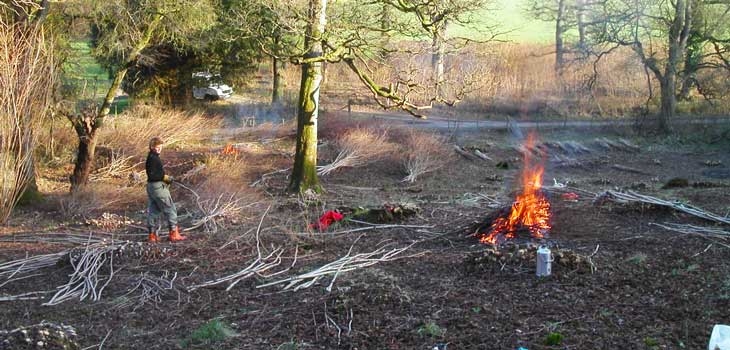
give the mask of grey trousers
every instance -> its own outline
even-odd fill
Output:
[[[169,230],[172,229],[177,225],[177,213],[176,208],[169,191],[169,186],[160,181],[161,182],[151,182],[147,184],[148,203],[147,224],[148,228],[151,232],[155,232],[158,226],[158,220],[161,213],[164,213],[167,220]]]

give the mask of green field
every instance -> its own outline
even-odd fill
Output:
[[[82,98],[89,99],[101,97],[105,95],[110,83],[109,74],[95,60],[91,53],[91,44],[87,41],[76,41],[71,43],[72,51],[70,59],[66,62],[64,79],[67,84],[75,86],[76,92]]]
[[[490,5],[474,17],[480,22],[475,24],[477,28],[496,27],[498,32],[505,33],[499,36],[499,40],[506,40],[523,43],[550,43],[554,38],[554,23],[540,21],[531,17],[525,10],[526,4],[526,0],[494,0]],[[451,35],[472,37],[481,39],[490,34],[484,31],[467,28],[454,28]]]
[[[64,77],[64,83],[68,86],[72,86],[76,94],[83,100],[95,100],[100,103],[107,93],[112,82],[107,71],[95,60],[91,53],[92,48],[90,41],[76,41],[71,43],[72,50],[70,59],[66,62]],[[115,114],[127,108],[129,103],[128,98],[126,96],[115,99],[111,112]]]

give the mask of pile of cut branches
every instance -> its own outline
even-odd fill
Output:
[[[697,207],[677,201],[669,201],[630,191],[622,192],[610,190],[598,194],[593,203],[601,204],[606,202],[627,203],[641,203],[667,207],[701,218],[712,221],[730,225],[730,218],[721,216],[701,209]]]
[[[426,253],[419,253],[408,256],[398,256],[413,246],[413,244],[400,248],[387,249],[393,244],[386,244],[371,252],[361,253],[352,255],[352,251],[357,241],[357,239],[350,248],[345,256],[306,273],[257,286],[257,288],[262,288],[282,284],[286,284],[282,289],[295,291],[313,286],[321,279],[328,276],[333,276],[326,290],[330,292],[339,274],[374,265],[383,262],[393,261],[399,259],[419,256]]]

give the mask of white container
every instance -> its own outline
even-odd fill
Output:
[[[730,350],[730,326],[724,325],[715,325],[712,332],[708,347],[708,350]]]
[[[552,258],[550,249],[546,246],[543,245],[538,247],[536,258],[536,275],[540,277],[547,276],[551,275],[551,264],[553,260]]]

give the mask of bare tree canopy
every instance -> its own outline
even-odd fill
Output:
[[[45,36],[42,26],[29,26],[24,23],[8,23],[5,18],[0,18],[0,224],[5,222],[34,175],[34,153],[37,143],[37,132],[51,104],[51,98],[56,75],[52,42]]]

